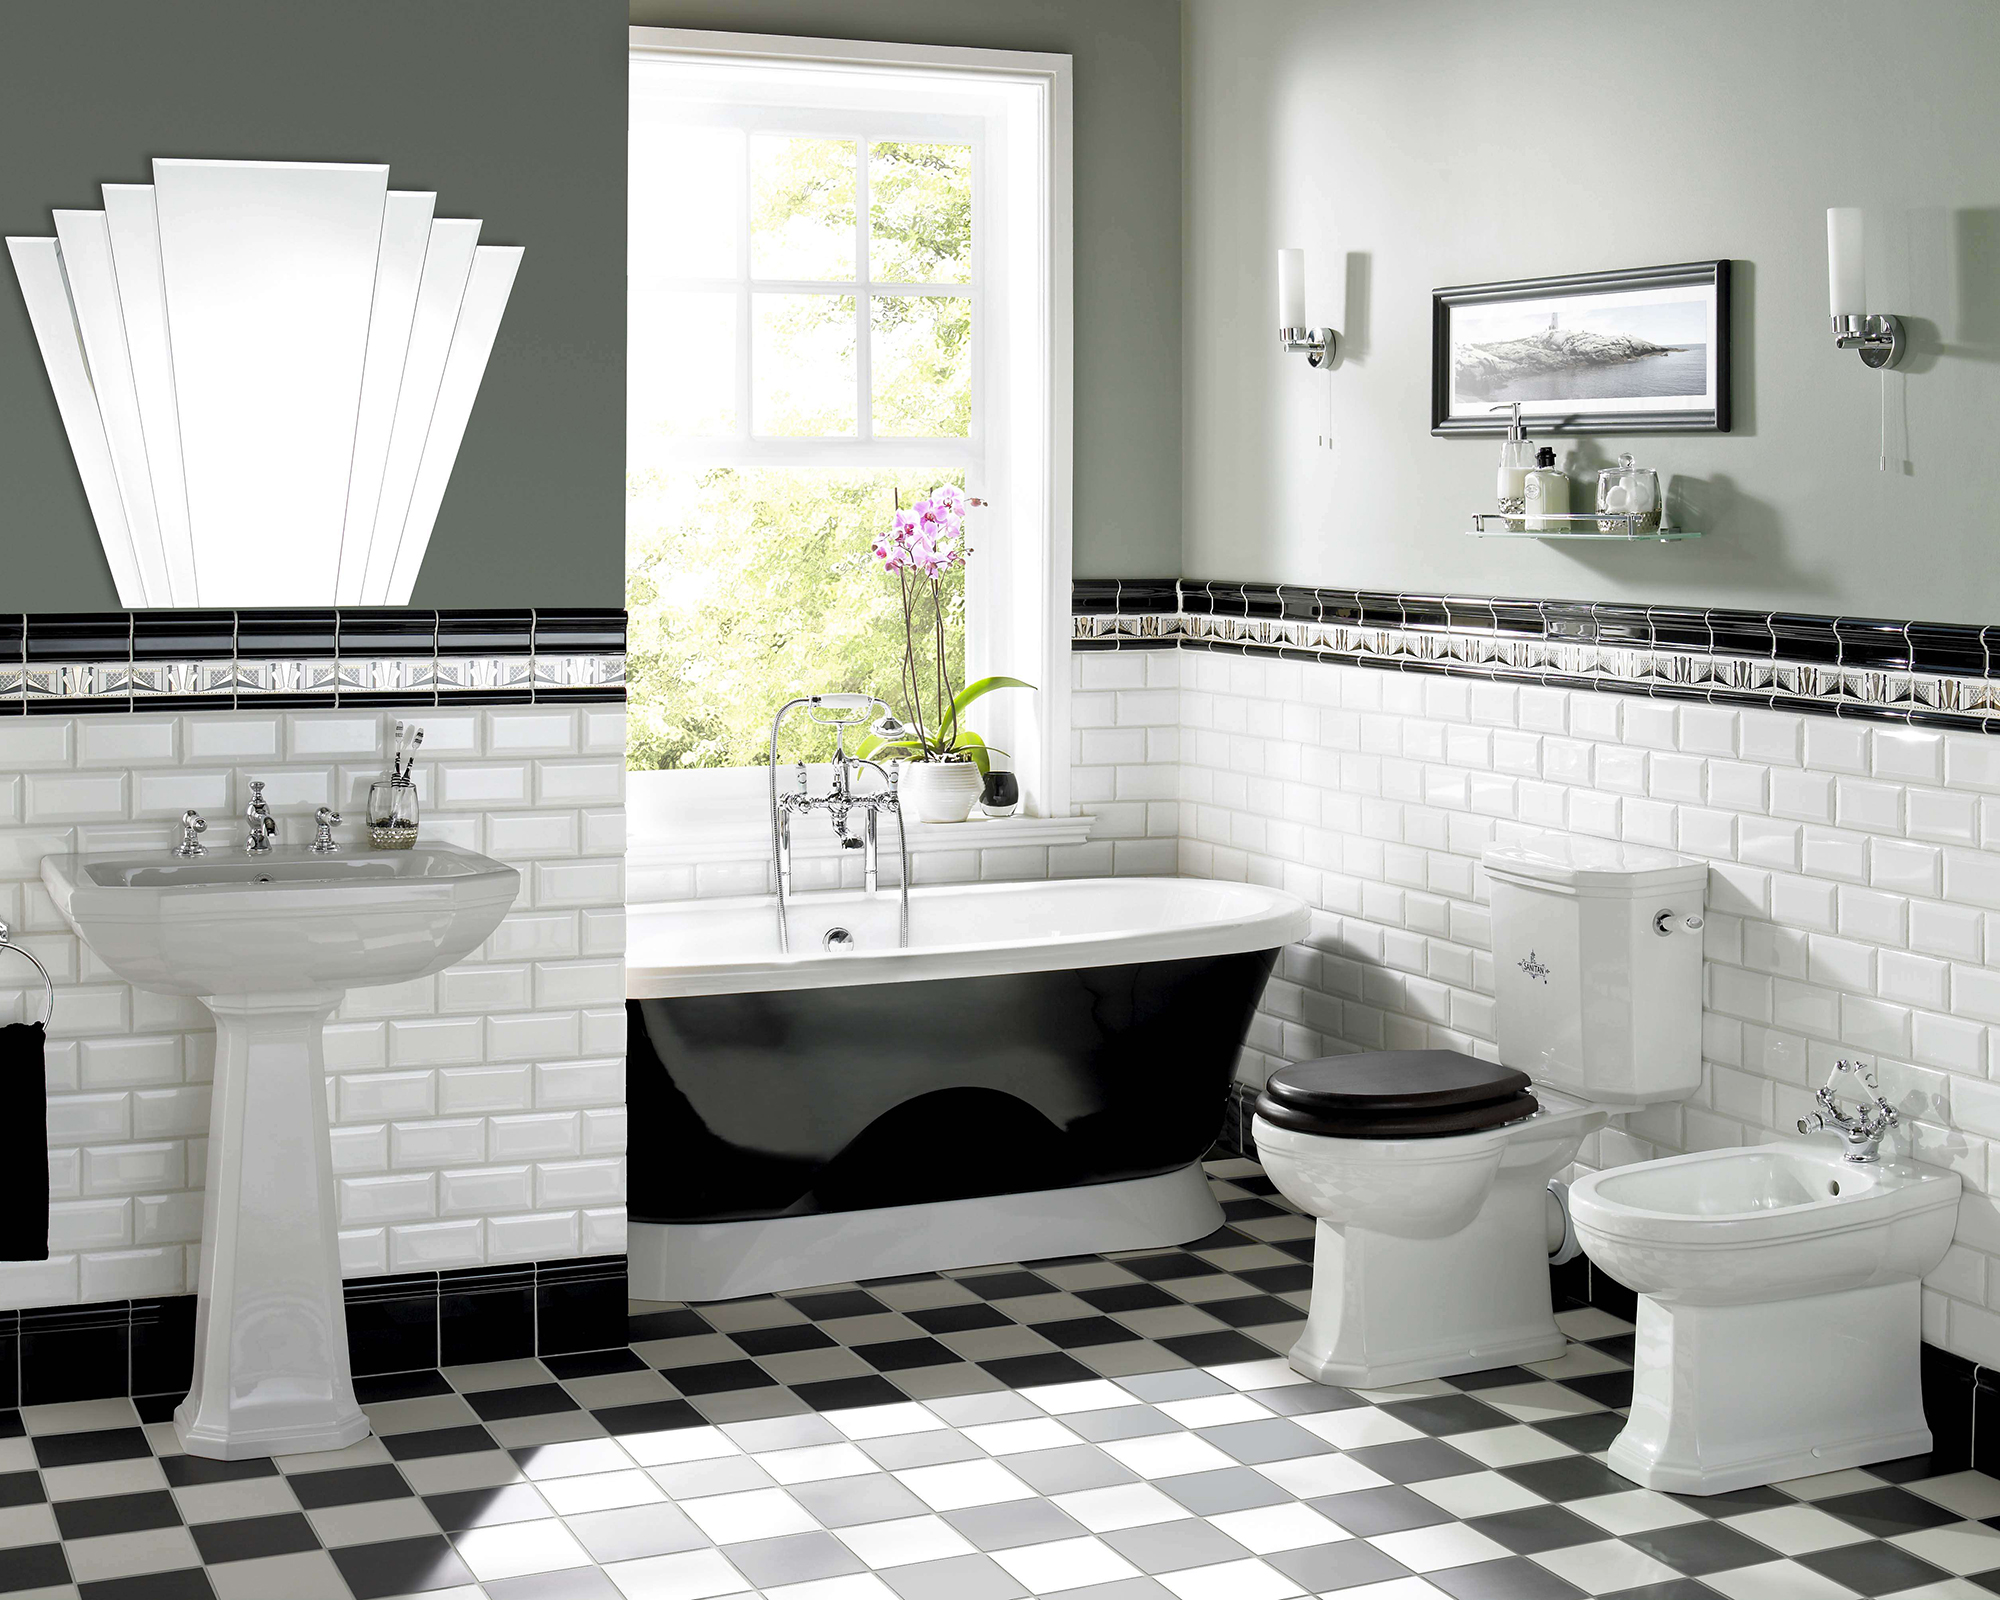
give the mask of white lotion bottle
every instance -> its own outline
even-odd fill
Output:
[[[1495,406],[1494,410],[1511,410],[1512,415],[1506,439],[1502,443],[1496,480],[1496,498],[1498,511],[1511,518],[1518,518],[1524,511],[1526,478],[1534,463],[1534,446],[1526,435],[1518,401],[1508,406]]]
[[[1544,446],[1537,452],[1535,468],[1526,473],[1524,482],[1525,528],[1531,532],[1561,532],[1569,526],[1559,518],[1566,518],[1570,510],[1570,483],[1566,475],[1556,468],[1554,449]]]

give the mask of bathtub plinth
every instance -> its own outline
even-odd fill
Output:
[[[1163,1175],[1028,1193],[789,1217],[720,1222],[657,1223],[633,1220],[627,1237],[631,1295],[639,1299],[685,1301],[728,1299],[859,1279],[1076,1254],[1170,1246],[1204,1237],[1222,1225],[1223,1216],[1198,1162]]]

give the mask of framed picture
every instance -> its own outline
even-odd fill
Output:
[[[1504,435],[1511,406],[1517,400],[1532,435],[1730,430],[1730,333],[1729,260],[1438,289],[1433,294],[1432,433]]]

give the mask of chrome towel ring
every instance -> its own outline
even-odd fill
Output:
[[[46,990],[45,1009],[40,1021],[45,1030],[52,1022],[55,1006],[55,991],[52,977],[41,961],[25,948],[13,942],[11,931],[5,923],[0,922],[0,952],[11,952],[24,958],[32,964],[43,979]]]

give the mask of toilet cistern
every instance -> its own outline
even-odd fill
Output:
[[[1856,1164],[1877,1164],[1881,1139],[1900,1122],[1895,1108],[1881,1095],[1875,1079],[1863,1063],[1837,1060],[1825,1084],[1813,1095],[1820,1109],[1796,1123],[1801,1135],[1832,1130],[1845,1142],[1844,1161]],[[1859,1116],[1849,1117],[1839,1110],[1836,1085],[1842,1072],[1854,1074],[1866,1091]]]

